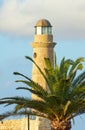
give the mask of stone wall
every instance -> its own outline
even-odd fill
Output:
[[[28,130],[28,120],[26,116],[25,118],[19,119],[7,120],[2,121],[4,122],[0,122],[0,130]],[[51,130],[49,126],[49,122],[50,124],[49,120],[47,124],[47,120],[46,122],[41,118],[37,118],[36,120],[32,120],[30,119],[29,125],[30,123],[29,127],[30,125],[30,130],[46,130],[44,129],[48,130]],[[43,120],[45,124],[44,125],[43,127]]]
[[[16,119],[16,120],[14,119],[14,120],[5,120],[3,122],[0,122],[0,130],[27,130],[25,127],[27,126],[27,121],[26,121],[27,119],[26,118],[23,118],[23,119]],[[25,129],[24,128],[25,128]]]

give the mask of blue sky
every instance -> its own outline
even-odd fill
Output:
[[[0,57],[0,97],[18,95],[16,94],[22,95],[23,93],[19,91],[19,92],[14,89],[19,85],[14,82],[18,77],[13,75],[13,71],[18,71],[28,75],[30,78],[31,76],[32,64],[27,61],[24,57],[28,55],[32,57],[33,50],[31,46],[31,42],[33,42],[34,38],[34,27],[38,19],[45,18],[49,20],[53,26],[53,30],[54,42],[58,42],[55,48],[55,51],[57,56],[57,60],[59,63],[61,59],[64,55],[67,58],[75,59],[82,56],[85,57],[85,5],[85,1],[83,0],[68,0],[49,0],[36,0],[36,3],[32,0],[31,1],[27,0],[4,0],[0,0]],[[85,128],[85,123],[84,125],[85,120],[85,116],[84,115],[82,120],[80,117],[75,120],[75,126],[73,126],[72,130],[80,130],[80,129],[84,130]],[[29,93],[25,93],[26,96]],[[85,65],[84,63],[84,67],[85,69]]]

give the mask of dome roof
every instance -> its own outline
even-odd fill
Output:
[[[49,21],[45,19],[43,19],[39,20],[36,24],[35,27],[52,27],[52,26]]]

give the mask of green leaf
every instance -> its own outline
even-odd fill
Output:
[[[77,66],[77,70],[82,70],[83,66],[84,65],[80,64]]]
[[[68,109],[71,103],[71,101],[68,101],[65,106],[64,109],[64,116],[65,116]]]

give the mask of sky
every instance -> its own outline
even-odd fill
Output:
[[[85,57],[85,0],[35,0],[37,1],[31,0],[0,0],[0,98],[6,96],[24,95],[28,95],[30,96],[31,95],[27,93],[23,94],[23,92],[18,90],[17,92],[16,88],[19,85],[14,81],[20,77],[13,75],[13,72],[17,71],[27,75],[31,78],[32,64],[24,58],[27,55],[31,57],[32,57],[33,53],[33,48],[32,50],[31,44],[34,40],[34,27],[37,21],[44,18],[49,20],[53,27],[53,34],[54,40],[57,44],[55,48],[55,51],[57,56],[57,60],[59,63],[63,56],[67,58],[75,59],[79,57]],[[85,115],[83,116],[75,119],[75,125],[73,125],[72,130],[80,130],[80,129],[84,130],[85,128]],[[1,113],[4,110],[1,106],[0,109]],[[85,69],[85,65],[84,63],[84,67]]]

